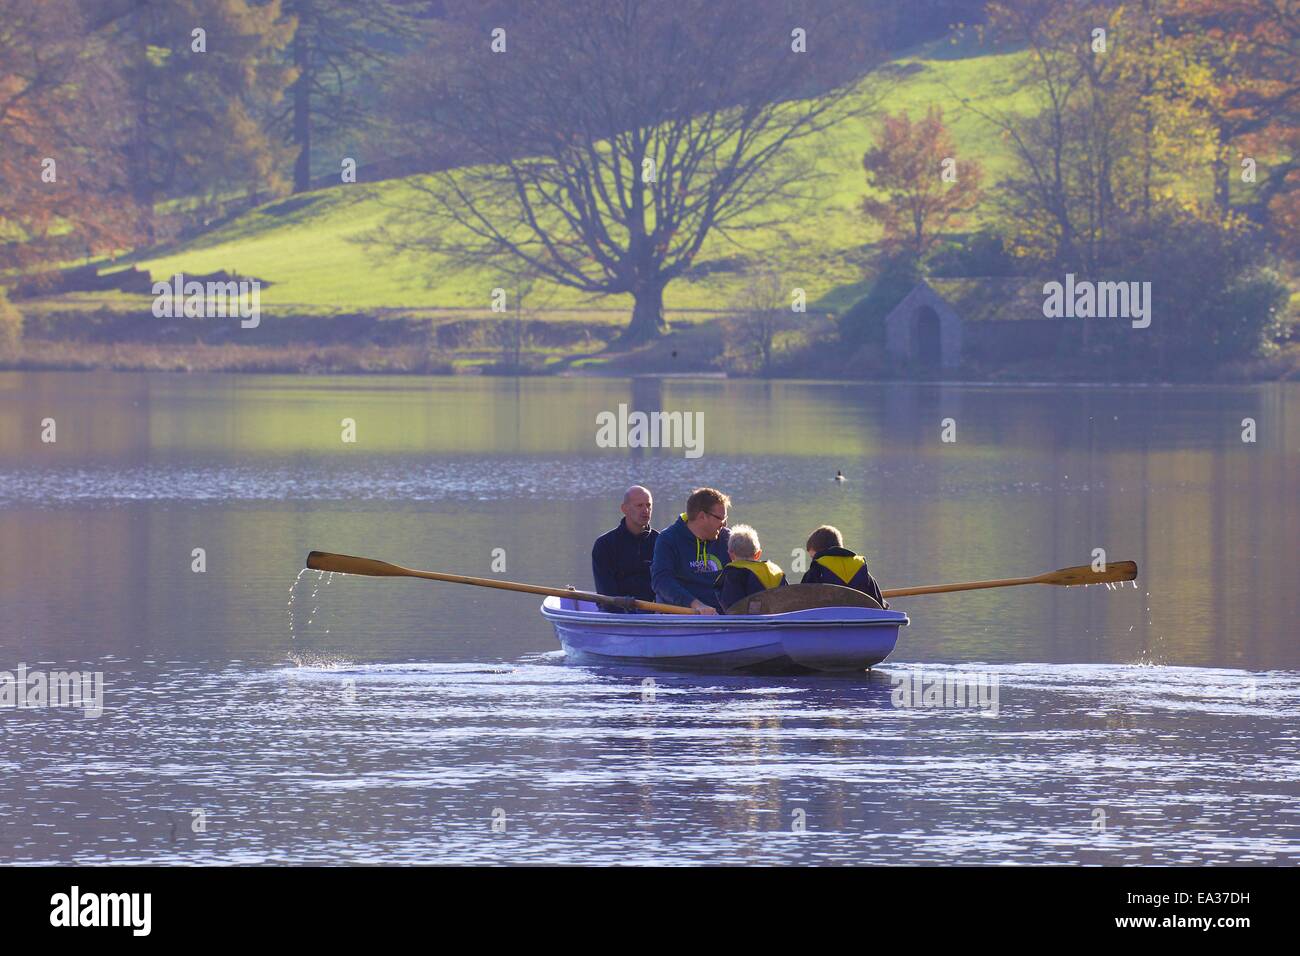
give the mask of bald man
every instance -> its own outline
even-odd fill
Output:
[[[592,566],[596,592],[613,596],[628,596],[647,601],[655,601],[651,580],[650,567],[658,532],[650,528],[653,503],[650,490],[635,484],[625,492],[621,507],[623,517],[617,526],[597,539],[592,547]],[[603,607],[607,611],[616,609]]]

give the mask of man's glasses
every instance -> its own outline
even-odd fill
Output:
[[[711,512],[706,511],[704,512],[722,524],[726,525],[726,516],[719,516]]]

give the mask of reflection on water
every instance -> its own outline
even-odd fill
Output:
[[[1300,647],[1295,641],[1299,388],[1046,389],[589,380],[317,379],[0,373],[0,668],[92,665],[107,677],[104,717],[54,710],[0,709],[0,846],[12,861],[894,862],[1294,863]],[[505,579],[590,586],[589,542],[617,521],[617,496],[633,481],[651,486],[661,528],[696,484],[718,484],[734,496],[733,518],[758,527],[767,555],[785,566],[813,526],[836,523],[887,587],[1027,574],[1090,561],[1094,547],[1140,564],[1137,588],[1031,588],[903,599],[912,619],[893,662],[857,678],[659,675],[591,669],[566,665],[532,598],[427,582],[299,574],[308,549],[371,555],[409,565],[489,577],[494,548],[506,551]],[[705,455],[594,448],[595,413],[619,405],[705,412]],[[917,667],[996,675],[1000,712],[892,706],[891,678]],[[1258,443],[1240,442],[1242,417],[1258,421]],[[341,418],[357,420],[357,444],[340,442]],[[40,443],[43,418],[58,419],[58,442]],[[945,417],[957,420],[957,442],[939,441]],[[191,831],[192,811],[204,810],[206,833]]]

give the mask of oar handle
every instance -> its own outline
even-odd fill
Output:
[[[554,588],[508,581],[412,569],[374,559],[316,551],[311,551],[306,560],[306,567],[313,570],[370,576],[403,576],[483,587],[590,601],[601,604],[658,613],[681,614],[694,614],[693,610],[678,606],[646,601],[620,596],[610,596],[568,588]]]

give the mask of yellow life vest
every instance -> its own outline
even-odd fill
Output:
[[[730,562],[726,567],[736,567],[748,569],[754,573],[765,589],[770,589],[779,586],[784,577],[784,573],[780,567],[771,561],[759,561],[744,559],[737,559]]]
[[[829,570],[847,586],[858,572],[866,564],[865,559],[862,555],[844,556],[820,556],[814,561]]]

